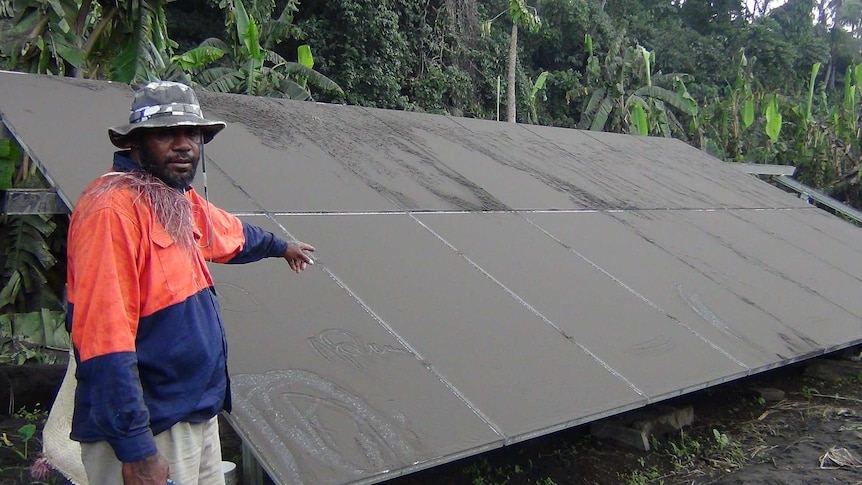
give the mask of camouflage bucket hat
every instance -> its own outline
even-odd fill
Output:
[[[192,89],[184,84],[166,81],[150,82],[136,91],[131,107],[130,117],[128,124],[108,128],[110,140],[116,147],[124,149],[130,147],[130,135],[135,131],[141,129],[184,126],[191,126],[200,127],[203,135],[203,142],[207,143],[212,140],[214,136],[226,126],[225,122],[204,119],[197,97]]]

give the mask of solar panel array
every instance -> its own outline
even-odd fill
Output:
[[[235,409],[229,420],[271,477],[283,484],[342,484],[371,483],[597,419],[858,343],[862,334],[862,231],[677,140],[637,137],[384,110],[199,92],[206,116],[227,121],[229,126],[206,148],[209,196],[213,203],[271,231],[316,245],[318,264],[298,277],[277,261],[213,268],[226,322]],[[109,168],[111,151],[105,128],[125,121],[132,91],[122,85],[0,72],[0,113],[70,205],[88,182]]]

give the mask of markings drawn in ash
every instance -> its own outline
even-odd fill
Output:
[[[258,443],[268,444],[260,452],[270,471],[276,473],[283,482],[297,485],[312,484],[359,478],[390,469],[404,467],[415,463],[417,454],[411,442],[419,441],[408,429],[404,415],[387,416],[372,407],[362,398],[312,372],[301,370],[279,370],[260,374],[240,374],[232,377],[232,387],[235,397],[232,415],[242,421],[244,430],[259,437]]]
[[[327,329],[317,335],[308,337],[308,341],[314,350],[328,361],[335,363],[336,358],[341,360],[358,369],[364,367],[360,359],[364,356],[369,357],[392,353],[401,354],[412,356],[411,352],[406,349],[389,345],[363,342],[359,337],[344,329]]]
[[[215,287],[218,297],[219,305],[223,311],[228,311],[238,313],[257,313],[262,306],[260,301],[247,289],[232,283],[219,281],[215,283]]]
[[[708,323],[712,325],[721,332],[749,345],[762,355],[770,355],[769,351],[758,343],[748,338],[743,334],[727,323],[714,313],[710,307],[704,302],[699,294],[686,288],[680,283],[674,283],[673,288],[678,297],[696,314]]]

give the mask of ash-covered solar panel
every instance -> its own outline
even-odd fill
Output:
[[[535,213],[525,215],[530,221],[570,248],[572,252],[600,268],[619,283],[635,292],[653,307],[691,330],[737,362],[748,372],[774,366],[793,356],[801,356],[818,351],[823,347],[806,334],[796,331],[731,287],[716,281],[708,271],[653,243],[634,227],[608,213],[580,214],[576,217],[566,214]],[[666,232],[679,234],[679,229],[670,229]]]
[[[483,188],[459,172],[452,164],[453,160],[472,159],[479,153],[455,145],[447,144],[444,137],[436,139],[436,149],[429,149],[415,133],[402,134],[377,118],[379,111],[350,106],[320,105],[284,101],[285,109],[296,113],[299,122],[297,128],[358,179],[375,190],[401,210],[504,210],[508,207]],[[438,116],[424,115],[429,124],[435,120],[450,131],[457,127],[451,120]],[[455,153],[450,153],[450,148],[455,148]]]
[[[277,483],[346,483],[437,460],[442,456],[461,456],[501,445],[504,439],[435,372],[433,365],[421,359],[407,341],[393,331],[333,277],[331,270],[323,266],[297,276],[283,263],[267,261],[246,265],[212,265],[224,318],[230,323],[227,328],[234,406],[230,421]],[[280,228],[263,217],[248,217],[244,220],[278,233]]]
[[[73,206],[83,189],[98,176],[110,170],[115,148],[108,139],[108,127],[127,123],[133,92],[128,85],[99,81],[32,75],[0,71],[0,115],[4,124],[23,145],[30,156],[40,167],[66,204]],[[212,200],[223,209],[235,212],[254,212],[259,208],[233,184],[219,168],[210,163],[206,167],[210,194],[215,194]],[[207,144],[205,150],[208,156],[211,145]],[[198,187],[203,176],[198,173]]]
[[[202,91],[199,96],[206,116],[226,121],[230,129],[223,130],[208,146],[207,154],[232,180],[252,197],[266,212],[310,212],[377,211],[395,210],[399,207],[380,194],[380,190],[356,176],[350,165],[364,162],[358,158],[345,160],[334,158],[319,146],[321,141],[337,135],[335,126],[323,129],[318,125],[329,118],[328,112],[320,107],[320,117],[300,115],[318,104],[293,102],[288,109],[277,99],[234,95],[217,95]],[[332,104],[329,109],[340,109]]]
[[[298,238],[322,243],[321,262],[376,315],[406,341],[445,381],[450,383],[509,440],[519,439],[537,430],[555,428],[570,421],[604,413],[608,407],[630,406],[646,399],[622,378],[608,371],[604,363],[572,340],[504,286],[454,251],[412,216],[405,214],[279,217],[279,221]]]
[[[354,484],[375,482],[643,406],[650,403],[862,342],[862,231],[677,140],[648,138],[354,107],[199,92],[205,114],[230,124],[207,148],[210,200],[268,229],[316,245],[318,264],[297,277],[280,261],[213,267],[227,328],[235,410],[229,420],[270,476],[280,484]],[[0,72],[0,115],[70,204],[88,182],[106,170],[113,150],[105,129],[126,119],[132,90],[122,85]]]
[[[602,190],[595,195],[615,202],[605,207],[595,207],[601,209],[707,209],[730,208],[789,207],[800,208],[808,205],[798,199],[759,181],[754,177],[737,177],[729,173],[733,168],[719,162],[713,157],[678,140],[652,137],[641,137],[599,132],[579,132],[590,141],[584,142],[571,135],[571,130],[561,128],[525,126],[525,130],[538,135],[546,142],[573,153],[582,165],[589,167],[589,175]]]
[[[743,372],[744,368],[724,350],[688,329],[687,325],[644,299],[637,291],[577,252],[577,241],[570,241],[575,246],[570,249],[517,214],[423,214],[416,217],[485,272],[491,278],[510,291],[573,342],[589,350],[608,370],[619,374],[645,397],[652,399],[675,394],[681,389],[697,386]],[[603,215],[569,213],[553,215],[563,224],[576,225],[583,233],[595,232]],[[626,249],[636,254],[651,246],[646,241],[634,242]],[[537,397],[523,396],[525,407]]]

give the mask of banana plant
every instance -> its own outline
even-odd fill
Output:
[[[128,2],[125,12],[117,13],[126,17],[118,17],[123,20],[113,24],[108,36],[102,39],[106,51],[111,52],[105,44],[122,39],[119,50],[112,52],[110,78],[118,81],[129,82],[141,80],[156,80],[156,72],[165,68],[162,53],[170,54],[177,44],[168,38],[167,25],[164,7],[166,0],[143,0]]]
[[[860,135],[860,117],[862,117],[862,112],[860,112],[860,100],[862,100],[862,65],[848,66],[845,76],[843,96],[841,103],[837,103],[835,107],[830,111],[829,117],[832,124],[843,139],[859,139]]]
[[[685,138],[685,130],[677,117],[677,112],[694,117],[698,111],[697,105],[686,89],[684,81],[687,75],[678,73],[668,74],[652,73],[655,54],[640,46],[622,48],[622,39],[617,39],[601,63],[592,50],[592,39],[587,35],[586,43],[588,51],[586,88],[579,92],[571,91],[567,94],[567,99],[574,99],[583,95],[587,96],[578,128],[585,129],[644,135],[652,134],[668,137],[674,134]]]
[[[777,141],[780,134],[783,118],[778,108],[777,96],[772,95],[767,101],[764,108],[764,114],[766,122],[765,127],[765,132],[770,140],[773,142]]]
[[[819,96],[815,96],[817,76],[821,65],[814,63],[811,68],[808,84],[786,95],[775,93],[765,94],[762,102],[763,118],[763,130],[767,138],[758,151],[766,155],[762,161],[769,163],[790,164],[796,166],[797,179],[834,197],[848,201],[859,201],[860,144],[859,140],[858,121],[860,114],[855,77],[855,68],[848,69],[843,92],[820,91]],[[843,93],[843,100],[838,98]]]
[[[533,84],[532,82],[530,94],[528,99],[529,109],[529,113],[528,122],[531,124],[538,124],[537,105],[537,101],[539,93],[542,93],[543,100],[547,100],[543,92],[545,83],[548,76],[548,71],[542,71],[539,75]]]
[[[298,62],[288,61],[267,47],[273,38],[262,43],[261,32],[254,18],[249,16],[241,0],[231,0],[232,11],[237,42],[236,45],[230,45],[222,39],[210,38],[203,41],[199,46],[172,58],[171,63],[186,74],[194,82],[211,91],[238,93],[251,95],[283,97],[292,99],[307,100],[312,98],[310,85],[327,92],[344,93],[335,82],[313,69],[313,59],[309,45],[303,45],[298,48]]]
[[[832,104],[826,117],[826,124],[833,136],[829,141],[829,151],[833,156],[837,174],[824,190],[835,197],[854,203],[854,207],[862,207],[862,127],[860,123],[862,119],[862,65],[848,66],[845,75],[843,95],[841,101]]]
[[[751,66],[743,48],[735,56],[736,66],[736,76],[731,84],[725,87],[721,95],[704,104],[692,121],[690,131],[695,135],[695,145],[719,158],[729,161],[755,161],[762,156],[753,147],[761,146],[761,138],[765,133],[760,128],[763,119],[756,117],[763,94],[754,92],[753,86],[755,82]]]
[[[65,228],[68,218],[63,215],[22,215],[2,214],[0,218],[0,364],[9,363],[21,364],[30,361],[45,362],[47,355],[46,348],[69,349],[68,334],[65,329],[65,312],[61,298],[65,272],[62,256],[65,252]],[[22,149],[12,139],[1,139],[0,147],[0,189],[12,187],[29,188],[44,187],[42,178],[36,176],[35,167],[24,154]]]
[[[12,67],[29,72],[65,75],[75,69],[83,68],[86,60],[78,19],[80,7],[75,0],[31,0],[15,4],[16,14],[8,43],[1,48],[10,55]],[[84,24],[90,23],[89,15],[84,15]]]
[[[23,71],[94,78],[103,78],[123,82],[141,81],[155,78],[155,73],[164,68],[162,53],[169,53],[177,45],[168,38],[164,6],[168,0],[141,0],[126,2],[101,2],[90,0],[24,0],[16,4],[16,14],[10,42],[1,49],[11,53],[12,67]]]

